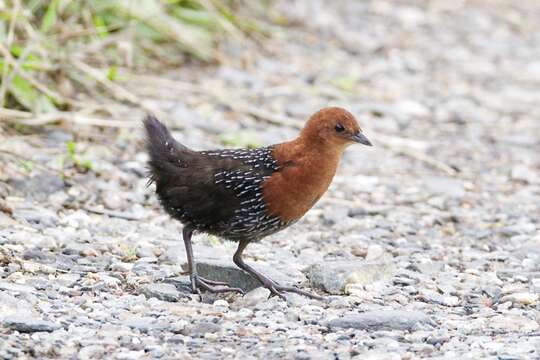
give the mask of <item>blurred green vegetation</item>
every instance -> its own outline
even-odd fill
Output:
[[[251,16],[239,15],[246,7],[247,1],[231,0],[89,0],[80,1],[60,0],[0,0],[0,108],[30,111],[37,114],[73,108],[78,100],[76,94],[82,93],[94,94],[99,85],[106,85],[117,80],[119,67],[141,70],[171,68],[192,59],[205,62],[213,62],[219,60],[218,43],[227,38],[251,36],[261,32],[258,24]]]

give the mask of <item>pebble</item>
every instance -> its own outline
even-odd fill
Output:
[[[227,301],[219,299],[219,300],[214,301],[213,306],[217,309],[223,310],[225,311],[229,308],[229,304]]]
[[[395,270],[395,264],[390,262],[370,262],[359,260],[344,260],[342,261],[329,261],[312,265],[305,270],[306,275],[313,287],[326,291],[332,294],[344,294],[348,285],[367,285],[382,281],[390,281]]]
[[[348,315],[337,319],[329,320],[326,324],[330,329],[341,328],[352,328],[362,330],[415,330],[426,326],[430,327],[435,325],[433,321],[426,315],[420,312],[414,311],[386,310],[377,310],[355,315]]]
[[[9,291],[7,292],[14,293],[31,293],[35,291],[35,288],[27,285],[17,284],[1,281],[0,282],[0,290]]]
[[[149,298],[156,298],[160,300],[171,302],[177,302],[181,298],[186,296],[186,294],[179,291],[177,289],[174,285],[170,284],[162,283],[151,284],[147,285],[142,289],[142,293]]]
[[[221,326],[217,324],[210,322],[200,322],[198,323],[192,324],[185,326],[181,333],[186,336],[195,337],[204,337],[208,334],[213,334],[221,331]]]
[[[524,305],[533,305],[537,303],[539,299],[539,294],[534,293],[522,292],[517,292],[519,293],[515,293],[504,296],[501,299],[502,302],[510,301],[511,302],[518,303]]]
[[[17,331],[23,333],[46,332],[53,332],[63,327],[58,324],[52,322],[46,321],[30,318],[12,316],[3,319],[2,325],[12,330]]]

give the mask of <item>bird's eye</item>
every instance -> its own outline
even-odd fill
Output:
[[[335,131],[338,132],[343,132],[345,129],[343,125],[339,123],[335,125]]]

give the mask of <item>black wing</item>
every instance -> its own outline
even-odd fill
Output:
[[[200,230],[211,232],[221,232],[228,226],[236,211],[257,196],[260,200],[260,188],[263,180],[279,167],[272,156],[272,148],[246,149],[230,149],[196,152],[175,141],[165,126],[153,117],[149,117],[144,121],[147,132],[147,147],[150,159],[151,180],[156,183],[156,191],[165,210],[173,217]]]

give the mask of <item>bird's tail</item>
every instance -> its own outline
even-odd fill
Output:
[[[188,165],[185,162],[188,154],[192,153],[192,150],[181,144],[174,139],[168,129],[155,116],[148,114],[144,121],[144,126],[146,130],[146,148],[149,155],[150,179],[150,183],[155,181],[158,185],[162,180],[167,181],[166,179],[172,179],[179,175],[180,170]]]

